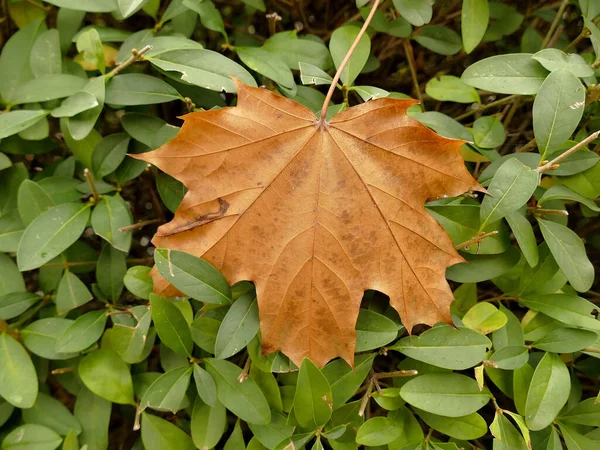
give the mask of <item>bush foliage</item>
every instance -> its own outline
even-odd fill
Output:
[[[262,355],[257,298],[251,282],[230,285],[214,266],[184,253],[153,248],[150,242],[157,226],[170,220],[187,190],[179,181],[130,156],[158,148],[177,134],[184,113],[236,105],[234,77],[250,85],[263,86],[319,112],[334,75],[373,5],[368,1],[212,0],[8,0],[0,26],[4,43],[0,57],[0,286],[0,440],[2,449],[210,449],[424,449],[567,450],[600,448],[600,328],[593,274],[600,263],[600,166],[597,152],[600,123],[600,28],[600,1],[395,0],[382,2],[353,55],[326,113],[329,118],[353,105],[383,97],[420,99],[422,104],[410,107],[409,115],[445,137],[465,140],[462,150],[467,167],[491,195],[473,193],[428,202],[427,211],[438,220],[468,263],[452,266],[446,273],[456,299],[452,306],[454,326],[419,327],[409,336],[385,294],[366,291],[356,326],[355,368],[338,358],[320,369],[306,358],[298,368],[282,353]],[[168,299],[154,293],[149,271],[153,265],[186,296]]]

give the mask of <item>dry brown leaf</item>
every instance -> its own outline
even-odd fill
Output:
[[[420,323],[452,322],[449,309],[453,297],[444,275],[447,267],[463,261],[442,227],[425,211],[424,204],[427,200],[458,195],[473,189],[482,189],[465,168],[460,149],[463,141],[443,138],[405,114],[415,100],[379,99],[350,108],[320,127],[314,113],[296,102],[261,89],[238,83],[238,106],[186,115],[183,129],[169,144],[139,156],[182,182],[189,190],[171,222],[160,227],[153,241],[156,246],[184,251],[206,259],[222,272],[231,284],[245,279],[256,283],[264,354],[280,349],[298,365],[305,356],[321,367],[337,355],[352,364],[355,345],[355,326],[363,293],[370,288],[386,293],[408,330]],[[164,280],[154,276],[158,291],[169,293]]]

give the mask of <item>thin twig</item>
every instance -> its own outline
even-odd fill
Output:
[[[481,233],[462,243],[455,246],[456,251],[457,250],[465,248],[471,245],[476,243],[478,244],[482,242],[482,240],[488,237],[493,236],[499,233],[497,230],[496,230],[486,233]]]
[[[93,196],[94,202],[94,203],[98,203],[100,200],[100,196],[97,189],[91,173],[88,168],[84,168],[84,175],[88,182],[91,188]]]
[[[367,29],[375,13],[380,2],[380,0],[375,0],[372,8],[362,27],[357,36],[337,70],[327,94],[321,110],[320,117],[318,122],[319,126],[323,126],[326,121],[327,109],[337,85],[338,81],[339,81],[343,71]]]
[[[528,206],[527,211],[532,213],[535,215],[543,215],[547,214],[554,215],[560,215],[567,216],[569,215],[568,211],[564,210],[556,209],[547,209],[535,207],[529,207]]]
[[[389,378],[402,377],[414,376],[418,375],[418,371],[416,370],[398,370],[400,371],[386,372],[382,372],[374,374],[375,379]]]
[[[546,48],[550,41],[550,40],[554,33],[567,6],[570,0],[563,0],[555,16],[554,20],[542,42],[541,48]]]
[[[153,219],[149,220],[141,221],[137,223],[117,229],[121,232],[125,232],[127,231],[139,229],[145,227],[143,226],[159,223],[163,222],[161,221],[163,220],[156,218],[158,219]]]
[[[414,57],[414,52],[411,44],[409,39],[405,39],[403,42],[404,52],[405,50],[405,56],[409,64],[409,67],[414,88],[416,90],[417,98],[419,99],[422,110],[425,111],[425,107],[419,84],[417,75],[416,70],[416,65]]]
[[[466,118],[471,116],[477,113],[493,107],[500,106],[511,102],[520,97],[521,96],[517,94],[515,94],[495,101],[490,103],[481,105],[479,108],[469,111],[455,118],[455,120],[459,121]]]
[[[599,137],[600,135],[600,129],[590,135],[585,139],[572,147],[563,153],[552,160],[538,167],[536,171],[541,174],[548,171],[557,169],[561,161],[567,158],[571,155]]]
[[[125,61],[114,68],[111,72],[106,75],[107,78],[110,78],[116,75],[120,72],[134,63],[142,59],[144,54],[148,52],[148,51],[152,49],[152,45],[147,45],[140,50],[132,49],[132,56]]]

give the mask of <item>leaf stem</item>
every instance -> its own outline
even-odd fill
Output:
[[[512,102],[521,95],[514,94],[487,104],[485,104],[478,108],[467,112],[455,118],[458,121],[471,116],[486,109]]]
[[[418,375],[418,371],[416,370],[398,370],[400,371],[385,372],[375,373],[374,376],[375,379],[390,378],[401,377],[405,377]]]
[[[117,66],[109,73],[106,76],[107,81],[116,75],[120,72],[134,63],[142,59],[145,53],[152,49],[152,45],[148,45],[139,50],[135,49],[135,48],[131,50],[132,56],[122,63]]]
[[[481,233],[462,243],[455,246],[456,251],[457,250],[465,248],[475,243],[479,244],[484,239],[491,236],[498,234],[498,230],[496,230],[486,233]]]
[[[549,29],[541,45],[541,48],[546,48],[548,45],[551,38],[555,31],[564,12],[570,0],[563,0],[555,16],[554,20]]]
[[[84,168],[84,175],[90,186],[92,191],[94,203],[97,204],[100,200],[100,196],[96,187],[95,183],[91,174],[88,168]]]
[[[152,219],[138,222],[134,224],[120,228],[119,227],[119,232],[125,232],[127,231],[139,229],[144,227],[144,226],[153,224],[160,223],[163,221],[157,217],[156,219]]]
[[[338,82],[339,81],[343,71],[359,43],[362,37],[365,33],[375,13],[380,2],[380,0],[375,0],[371,10],[356,38],[342,61],[335,74],[328,91],[322,107],[318,123],[320,127],[324,125],[326,121],[327,109],[332,97]]]
[[[535,215],[540,215],[549,214],[558,215],[569,216],[568,211],[564,210],[556,209],[545,209],[537,207],[528,207],[527,210],[530,211]]]
[[[536,170],[539,174],[541,174],[548,171],[557,169],[560,162],[568,157],[588,144],[596,139],[600,136],[600,129],[590,135],[585,139],[572,147],[563,153],[552,160],[538,167]]]
[[[403,43],[404,50],[405,52],[405,56],[409,64],[409,67],[415,91],[420,102],[420,105],[423,111],[425,111],[425,107],[420,89],[417,75],[413,49],[409,39],[405,39]]]

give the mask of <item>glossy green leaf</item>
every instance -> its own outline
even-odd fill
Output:
[[[76,353],[60,353],[56,351],[56,341],[62,334],[73,322],[72,320],[55,317],[38,319],[21,330],[22,341],[29,351],[43,358],[53,360],[60,360],[69,359],[77,355]]]
[[[294,399],[294,414],[299,423],[303,428],[312,429],[316,429],[324,425],[331,417],[333,407],[332,392],[331,387],[325,376],[321,372],[310,360],[305,358],[302,363],[298,377]]]
[[[74,94],[63,101],[60,106],[52,110],[51,116],[59,118],[62,117],[72,117],[78,114],[96,107],[100,105],[95,95],[85,91],[79,91]]]
[[[559,419],[561,422],[565,422],[587,426],[598,427],[600,426],[600,404],[593,398],[588,398],[567,411],[560,414]]]
[[[0,115],[0,139],[16,134],[34,125],[48,115],[50,111],[42,110],[17,110],[4,113]]]
[[[414,38],[418,43],[429,50],[442,55],[454,55],[462,49],[462,42],[460,36],[453,30],[444,26],[434,25],[422,27],[418,34]]]
[[[493,56],[479,61],[471,65],[463,72],[461,79],[467,84],[476,88],[504,94],[534,95],[538,92],[548,73],[543,66],[533,59],[531,54],[521,53],[517,54],[508,54]]]
[[[594,313],[596,305],[580,297],[570,294],[560,294],[540,295],[531,295],[523,298],[522,304],[526,307],[541,312],[550,317],[571,326],[600,331],[600,322],[595,318]]]
[[[353,370],[344,360],[338,359],[332,361],[320,370],[331,386],[333,405],[334,410],[343,405],[353,396],[364,381],[371,369],[376,354],[363,354],[355,356],[355,365]]]
[[[459,417],[474,413],[488,403],[491,396],[488,389],[480,390],[475,380],[463,375],[452,373],[432,373],[419,376],[407,382],[401,389],[401,396],[411,405],[428,412],[446,417]]]
[[[162,103],[180,99],[180,95],[175,89],[165,82],[158,78],[142,74],[125,74],[115,76],[106,84],[106,94],[105,101],[111,104],[131,106]]]
[[[504,142],[506,137],[506,133],[500,120],[492,116],[483,116],[476,119],[473,125],[473,134],[475,142],[480,148],[495,148],[501,146]]]
[[[284,415],[276,411],[272,411],[271,422],[266,425],[262,425],[250,424],[249,426],[252,432],[262,444],[267,448],[275,448],[278,444],[284,440],[289,439],[294,431],[295,427],[287,424],[287,417]]]
[[[295,70],[300,70],[300,63],[308,63],[316,67],[321,70],[326,70],[332,67],[333,63],[328,49],[320,40],[312,39],[308,37],[300,36],[294,31],[285,31],[272,35],[261,48],[276,55],[281,58],[288,68]]]
[[[266,424],[270,422],[271,414],[268,403],[264,395],[252,379],[247,379],[240,383],[238,379],[242,371],[239,367],[230,362],[222,360],[210,359],[207,363],[206,369],[216,382],[219,401],[228,409],[241,419],[249,423],[262,424]]]
[[[481,41],[487,28],[489,20],[489,11],[488,0],[463,0],[461,14],[461,27],[463,44],[466,53],[471,53]]]
[[[90,206],[74,203],[64,203],[39,216],[29,225],[25,231],[17,252],[17,262],[21,271],[31,270],[39,267],[65,250],[79,238],[87,223],[90,213]]]
[[[215,356],[220,359],[227,359],[242,350],[254,337],[259,329],[259,321],[257,300],[255,294],[252,292],[244,295],[235,301],[228,311],[220,325],[215,344]]]
[[[192,365],[188,367],[182,366],[170,370],[158,377],[147,389],[141,399],[138,408],[139,412],[148,408],[175,413],[181,408],[190,380],[193,369]]]
[[[428,1],[414,0],[393,0],[394,5],[401,15],[413,25],[419,27],[430,22],[432,18],[432,3]]]
[[[64,74],[52,74],[36,78],[21,85],[14,93],[14,101],[18,104],[44,102],[71,96],[84,87],[86,83],[86,80],[74,75]],[[38,110],[44,112],[47,116],[48,111]]]
[[[462,103],[480,103],[481,101],[477,92],[473,87],[466,84],[458,77],[447,75],[443,75],[429,80],[425,88],[425,92],[433,98],[440,101],[450,101]]]
[[[86,349],[99,340],[103,333],[107,319],[106,313],[103,309],[98,311],[91,311],[80,316],[61,334],[56,343],[56,351],[60,353],[65,353],[78,352]]]
[[[526,217],[518,211],[508,213],[505,217],[522,252],[530,267],[534,267],[538,264],[539,258],[538,246],[532,225]]]
[[[198,394],[204,403],[213,408],[217,403],[217,392],[216,385],[211,375],[203,368],[197,364],[194,364],[193,369],[193,374],[196,387]]]
[[[195,450],[195,446],[191,437],[178,427],[168,421],[153,415],[146,413],[142,413],[141,434],[145,450]]]
[[[42,187],[36,182],[29,180],[25,180],[19,185],[18,196],[18,206],[19,212],[22,222],[25,226],[29,225],[36,218],[53,207],[54,203],[50,197]]]
[[[194,444],[198,448],[214,448],[220,440],[225,431],[227,425],[226,410],[224,406],[220,402],[216,402],[213,407],[204,403],[201,398],[197,398],[194,405],[191,418],[191,433]]]
[[[548,352],[561,353],[571,353],[579,351],[593,344],[598,338],[598,334],[591,331],[573,328],[560,328],[547,334],[533,343],[532,347]]]
[[[523,345],[517,345],[513,346],[507,346],[495,351],[489,359],[495,363],[496,368],[506,370],[515,370],[525,365],[529,358],[528,348]]]
[[[545,68],[551,72],[560,69],[564,69],[570,72],[577,77],[585,78],[594,75],[594,71],[585,61],[581,56],[575,53],[566,54],[560,50],[553,48],[546,48],[534,54],[532,58],[540,62]]]
[[[42,298],[37,294],[26,292],[13,292],[15,293],[10,293],[0,296],[0,319],[7,320],[14,318],[18,316],[40,301]]]
[[[519,432],[510,422],[507,417],[502,414],[496,413],[493,423],[490,426],[490,430],[494,436],[500,443],[501,449],[527,450],[528,448],[524,439]],[[497,448],[496,444],[494,444],[494,448]]]
[[[21,344],[12,337],[6,333],[0,333],[0,358],[3,362],[0,366],[0,396],[10,403],[10,404],[19,408],[29,408],[33,406],[36,400],[38,393],[38,381],[35,369],[30,357]]]
[[[434,414],[421,410],[415,410],[420,418],[428,425],[438,431],[455,439],[468,440],[478,439],[487,433],[487,425],[482,416],[477,413],[472,413],[468,415],[460,417],[446,417]]]
[[[133,398],[133,389],[131,376],[128,365],[123,362],[117,354],[112,351],[103,349],[98,349],[86,355],[80,362],[78,368],[78,373],[86,387],[95,394],[112,402],[122,404],[135,404]]]
[[[525,419],[528,426],[531,430],[540,430],[550,425],[566,402],[569,395],[570,382],[569,373],[563,361],[556,355],[552,353],[546,353],[535,369],[527,397],[525,409]]]
[[[156,178],[156,185],[161,199],[171,212],[175,212],[179,206],[187,190],[187,188],[178,180],[162,172],[158,172]]]
[[[574,132],[582,117],[585,104],[585,88],[575,75],[565,69],[557,69],[548,76],[537,93],[533,107],[533,127],[536,140],[542,160],[546,159],[547,154],[555,150],[567,140]]]
[[[358,430],[356,438],[356,442],[363,445],[370,446],[386,445],[389,444],[399,437],[403,429],[396,426],[386,417],[373,417],[365,422]]]
[[[112,406],[111,402],[93,393],[84,386],[83,386],[77,395],[75,403],[74,414],[80,423],[82,428],[82,432],[79,437],[81,445],[87,445],[89,449],[100,449],[108,447],[109,439],[109,425]]]
[[[303,62],[299,63],[300,76],[301,82],[306,85],[329,85],[332,81],[332,77],[327,73],[321,69],[309,63]]]
[[[223,276],[209,263],[201,259],[180,251],[173,251],[165,249],[157,249],[154,253],[156,266],[163,277],[181,291],[193,298],[208,303],[223,304],[227,304],[231,303],[231,291],[227,282]]]
[[[481,334],[467,328],[456,329],[448,326],[437,326],[423,333],[419,336],[413,336],[405,337],[389,348],[400,352],[411,358],[439,367],[457,370],[463,370],[479,364],[485,357],[486,351],[491,345],[490,340]]]
[[[114,248],[123,252],[128,252],[131,245],[132,231],[121,231],[122,228],[132,225],[133,219],[129,207],[119,194],[112,196],[103,196],[101,200],[94,209],[91,216],[91,223],[95,233],[105,239]]]
[[[488,334],[501,328],[507,323],[507,316],[490,303],[482,302],[471,307],[462,319],[464,326],[465,326],[482,334]]]
[[[66,270],[60,281],[56,297],[56,305],[58,314],[63,314],[90,301],[93,297],[87,287],[75,274],[68,270]]]
[[[82,428],[79,422],[63,403],[47,394],[39,393],[35,403],[32,408],[24,409],[22,413],[24,422],[30,424],[36,424],[44,426],[54,431],[60,435],[67,436],[72,429],[77,436],[82,432]]]
[[[104,137],[97,145],[92,154],[92,171],[99,179],[115,171],[124,159],[127,153],[130,138],[124,133],[116,133]]]
[[[332,33],[329,45],[332,58],[336,68],[338,68],[361,29],[353,25],[347,25],[338,28]],[[367,62],[370,53],[371,47],[370,39],[367,35],[363,35],[343,71],[341,76],[341,80],[344,85],[351,86]]]
[[[191,357],[193,343],[189,326],[180,310],[171,302],[156,294],[150,294],[150,302],[152,309],[152,316],[158,335],[163,343],[179,354],[186,357]]]
[[[153,283],[151,278],[149,275],[151,268],[146,266],[133,266],[127,270],[126,274],[123,280],[125,287],[133,294],[142,299],[148,300],[150,295],[153,291]]]
[[[13,430],[6,436],[2,442],[2,450],[13,450],[25,448],[39,450],[53,450],[59,447],[63,439],[53,430],[44,426],[36,424],[25,424]]]
[[[395,323],[386,317],[373,311],[365,309],[360,309],[356,325],[356,346],[355,351],[358,352],[379,348],[384,346],[394,340],[398,334],[398,329]]]
[[[447,269],[446,274],[446,278],[452,281],[463,283],[474,283],[489,280],[500,276],[510,271],[519,261],[521,254],[517,249],[510,247],[505,252],[495,255],[480,255],[474,254],[460,253],[468,262],[454,265]]]

